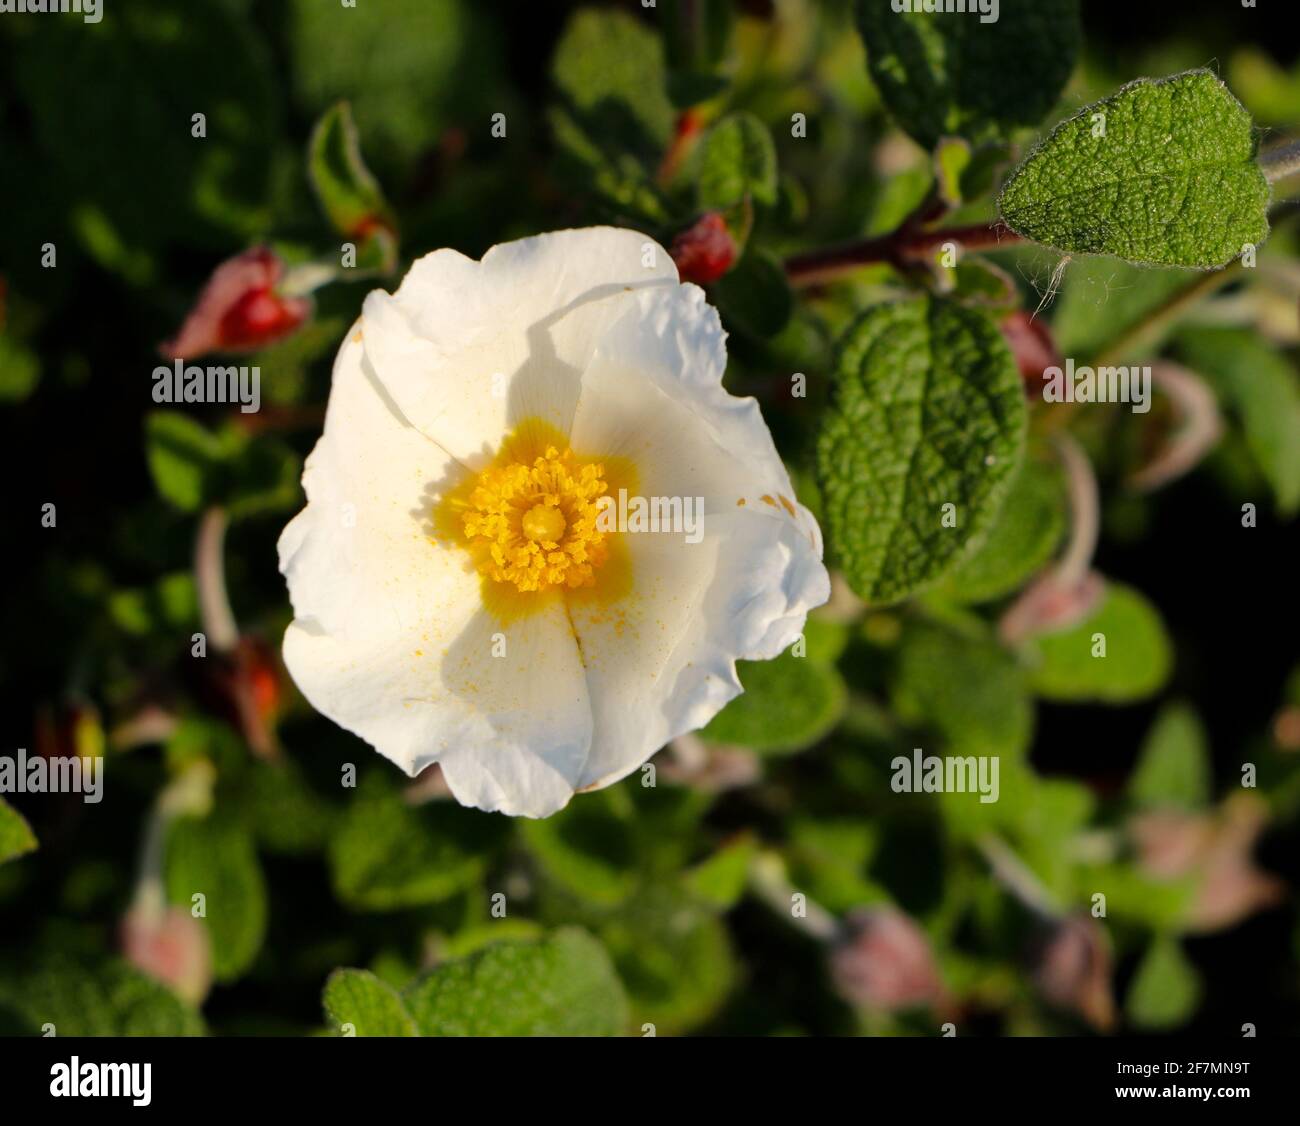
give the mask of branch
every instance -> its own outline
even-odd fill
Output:
[[[889,235],[806,252],[789,257],[784,264],[788,280],[793,286],[804,286],[823,283],[870,264],[887,263],[900,267],[924,257],[930,252],[948,242],[953,242],[967,250],[987,249],[1022,242],[1022,238],[999,220],[991,224],[980,224],[921,232],[913,223],[905,223]]]
[[[1259,164],[1270,184],[1300,171],[1300,141],[1296,141],[1261,154]]]

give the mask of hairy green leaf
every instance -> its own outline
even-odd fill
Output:
[[[709,130],[701,144],[697,182],[697,201],[700,209],[725,211],[742,203],[747,198],[768,207],[776,202],[778,184],[776,152],[770,132],[758,118],[749,113],[734,113],[723,118]]]
[[[1248,113],[1213,73],[1200,69],[1161,80],[1140,79],[1060,124],[1011,176],[998,201],[1003,220],[1020,235],[1069,253],[1104,254],[1148,264],[1204,268],[1221,267],[1267,236],[1268,183],[1256,163],[1256,138]]]
[[[1026,458],[1012,482],[1007,497],[987,532],[974,547],[938,585],[936,593],[962,603],[979,603],[1002,597],[1018,589],[1051,558],[1062,538],[1066,524],[1064,481],[1057,462]]]
[[[416,1024],[397,991],[368,971],[346,968],[333,971],[326,983],[322,998],[324,1010],[334,1030],[344,1035],[409,1037],[418,1035]]]
[[[746,887],[750,863],[758,848],[753,835],[745,834],[725,845],[684,875],[684,884],[691,896],[719,910],[728,910],[738,902]]]
[[[1001,0],[995,21],[986,22],[979,12],[924,12],[916,0],[913,12],[897,12],[890,0],[857,0],[857,23],[866,45],[871,76],[900,126],[927,149],[948,134],[979,142],[1003,136],[1018,126],[1035,126],[1054,105],[1074,67],[1081,41],[1078,0]]]
[[[37,952],[32,959],[0,971],[0,1035],[45,1035],[51,1025],[56,1037],[96,1036],[194,1036],[206,1033],[201,1016],[157,982],[120,960],[83,960],[66,954]]]
[[[424,1036],[612,1036],[622,1034],[627,1023],[627,1006],[623,988],[602,945],[582,930],[564,929],[539,942],[501,942],[460,961],[440,966],[406,989],[404,996],[406,1005]]]
[[[411,807],[383,775],[372,772],[363,779],[330,841],[329,860],[335,892],[344,903],[357,910],[386,911],[444,900],[476,882],[486,861],[482,853],[494,833],[481,814],[446,804]]]
[[[1022,456],[1026,423],[1025,397],[1014,361],[998,329],[981,314],[940,299],[921,297],[877,306],[852,325],[841,346],[836,404],[824,419],[818,445],[818,469],[831,541],[853,590],[873,604],[899,600],[950,569],[996,514]]]

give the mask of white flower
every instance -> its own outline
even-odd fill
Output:
[[[817,522],[799,504],[754,400],[731,397],[722,387],[726,336],[700,288],[680,284],[669,254],[637,231],[596,228],[552,233],[494,247],[478,262],[444,249],[416,261],[395,294],[373,291],[337,357],[324,431],[303,472],[308,505],[284,530],[278,547],[295,614],[284,640],[285,664],[315,708],[367,741],[412,776],[436,761],[459,802],[539,818],[562,808],[576,791],[603,787],[630,773],[670,739],[701,726],[741,690],[734,661],[772,658],[798,638],[809,609],[827,600],[829,587]],[[703,539],[690,544],[681,533],[599,532],[593,520],[599,495],[622,488],[632,497],[704,498]]]

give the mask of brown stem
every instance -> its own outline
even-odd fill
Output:
[[[787,258],[784,265],[788,280],[795,286],[806,286],[826,282],[866,265],[886,262],[898,266],[923,257],[932,250],[952,241],[967,250],[985,249],[1022,242],[1022,238],[999,220],[991,224],[979,224],[928,231],[917,230],[913,224],[906,223],[889,235],[801,253]]]

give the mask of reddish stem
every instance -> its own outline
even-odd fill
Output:
[[[907,223],[889,235],[811,251],[789,257],[784,261],[787,278],[793,286],[805,286],[827,282],[868,264],[889,263],[901,267],[950,241],[967,250],[984,249],[1021,242],[1022,238],[998,220],[991,224],[980,224],[921,232]]]

